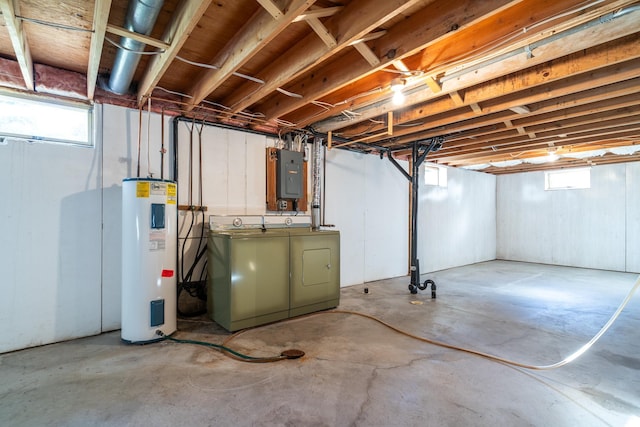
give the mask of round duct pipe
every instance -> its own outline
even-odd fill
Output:
[[[108,90],[118,94],[125,94],[128,92],[141,55],[134,52],[144,50],[145,44],[141,42],[122,36],[120,43],[124,48],[118,50],[114,63],[108,85]],[[131,0],[129,4],[128,11],[125,21],[125,29],[137,33],[145,35],[149,35],[153,29],[159,13],[163,6],[164,0]]]
[[[321,167],[322,139],[317,137],[313,140],[312,173],[313,180],[312,203],[312,226],[313,230],[319,230],[321,223],[320,217],[321,203],[320,204],[321,197],[321,177],[322,169]]]

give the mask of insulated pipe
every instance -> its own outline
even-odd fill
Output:
[[[322,169],[321,161],[322,139],[315,137],[313,144],[313,154],[312,159],[313,163],[312,168],[313,179],[312,206],[312,226],[313,230],[318,230],[320,226],[321,190],[321,177]]]
[[[144,43],[126,37],[122,37],[120,43],[125,48],[118,50],[111,74],[108,86],[109,90],[117,94],[126,94],[128,91],[138,64],[140,60],[140,55],[135,51],[141,51],[146,47]],[[124,26],[127,30],[141,34],[149,35],[153,29],[159,13],[165,0],[130,0],[127,14]]]

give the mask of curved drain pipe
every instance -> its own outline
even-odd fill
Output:
[[[138,64],[140,60],[141,55],[135,52],[144,50],[145,44],[141,42],[122,36],[120,43],[125,49],[119,49],[116,56],[109,81],[108,85],[108,89],[117,94],[126,94],[128,91]],[[149,35],[152,31],[160,11],[165,0],[130,0],[124,28],[130,31],[145,35]]]

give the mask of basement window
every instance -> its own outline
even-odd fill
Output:
[[[443,167],[432,166],[426,165],[424,169],[425,180],[425,184],[427,185],[443,187],[447,187],[447,169]]]
[[[85,146],[92,146],[91,129],[91,107],[71,103],[36,100],[23,97],[0,95],[0,138],[5,140],[14,138],[31,142],[40,141],[45,142],[69,144]]]
[[[579,168],[581,169],[576,169],[552,171],[545,172],[545,190],[583,189],[590,188],[590,168]]]

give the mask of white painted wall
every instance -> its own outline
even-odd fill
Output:
[[[0,145],[0,234],[2,241],[0,248],[0,269],[2,276],[0,283],[0,322],[3,331],[0,335],[0,353],[17,349],[99,333],[101,329],[101,263],[100,256],[101,226],[101,146],[99,138],[95,147],[76,147],[70,145],[13,141]]]
[[[544,191],[544,172],[536,172],[498,176],[497,195],[498,244],[497,257],[503,259],[622,271],[639,271],[637,259],[640,251],[637,239],[639,229],[638,218],[640,214],[638,181],[640,176],[640,169],[636,163],[596,166],[591,169],[591,189]]]
[[[495,259],[496,253],[496,179],[494,175],[454,168],[447,168],[448,176],[446,188],[424,184],[424,165],[420,172],[419,198],[418,251],[421,274],[434,271]]]
[[[626,271],[640,273],[640,162],[626,163],[626,203],[627,207],[626,216]]]
[[[138,135],[138,111],[107,105],[96,107],[96,148],[12,142],[0,146],[0,236],[0,269],[4,277],[0,284],[0,320],[6,333],[0,335],[0,352],[79,337],[120,328],[121,224],[121,180],[135,175]],[[498,177],[498,254],[502,258],[624,270],[640,272],[640,163],[594,168],[593,189],[588,193],[546,194],[539,174],[518,174]],[[341,231],[341,286],[407,274],[408,211],[409,183],[389,162],[374,156],[334,150],[327,152],[326,221]],[[495,258],[496,248],[496,178],[490,175],[450,168],[447,190],[420,185],[420,255],[422,273]],[[207,126],[203,130],[204,202],[209,208],[208,214],[265,214],[265,148],[273,144],[273,138]],[[147,176],[147,140],[153,141],[148,155],[154,177],[159,177],[160,115],[143,116],[141,163],[141,176]],[[165,178],[172,178],[170,118],[165,118],[166,167]],[[182,123],[180,131],[180,171],[184,171],[189,131]],[[179,196],[184,202],[186,180],[180,179]],[[596,242],[599,246],[596,252],[580,247]],[[188,218],[183,212],[181,236]],[[587,261],[578,264],[575,252]]]
[[[198,148],[202,145],[203,179],[203,204],[208,208],[207,215],[266,215],[266,162],[265,157],[266,147],[274,145],[274,139],[267,136],[207,125],[203,126],[196,124],[193,134],[193,162],[192,205],[199,205],[198,160]],[[189,154],[191,142],[191,122],[180,121],[178,130],[178,187],[180,204],[189,204]]]
[[[327,224],[334,224],[341,233],[341,285],[346,286],[386,278],[406,275],[408,262],[408,182],[387,159],[382,160],[377,156],[360,154],[336,149],[327,152],[325,217]],[[405,168],[407,162],[400,162]]]

